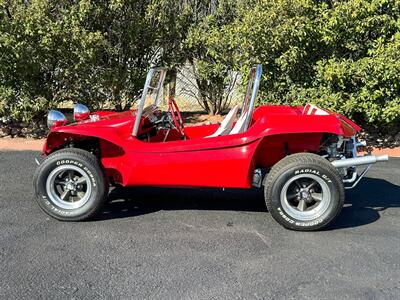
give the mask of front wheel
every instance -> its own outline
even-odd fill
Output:
[[[274,219],[287,229],[308,231],[321,229],[329,224],[338,216],[344,203],[344,187],[340,177],[333,165],[325,159],[317,155],[308,153],[300,153],[285,157],[274,166],[266,178],[264,194],[267,207]]]
[[[102,169],[96,157],[89,152],[79,149],[70,148],[58,151],[48,156],[46,160],[39,166],[35,173],[34,182],[37,202],[44,212],[57,219],[65,221],[78,221],[87,219],[93,216],[102,206],[108,194],[108,186]]]

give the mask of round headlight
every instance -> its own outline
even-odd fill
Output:
[[[67,122],[67,120],[63,113],[59,112],[61,111],[54,110],[50,110],[47,117],[47,126],[50,128],[56,126],[62,126],[66,124]]]
[[[90,113],[89,108],[82,104],[75,104],[74,107],[73,113],[73,117],[75,121],[80,121],[85,120],[89,118]]]

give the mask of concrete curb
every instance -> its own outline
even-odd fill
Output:
[[[0,150],[17,151],[40,151],[42,150],[45,139],[39,139],[17,138],[0,138]]]

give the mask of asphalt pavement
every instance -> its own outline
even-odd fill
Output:
[[[122,299],[309,299],[400,299],[400,158],[374,166],[358,187],[346,193],[346,204],[338,220],[324,231],[306,233],[289,231],[279,226],[266,211],[261,190],[182,189],[138,188],[112,191],[110,201],[94,221],[69,223],[53,220],[41,211],[33,200],[32,176],[36,166],[33,160],[36,152],[18,152],[0,152],[0,299],[7,299],[92,299],[113,298]]]

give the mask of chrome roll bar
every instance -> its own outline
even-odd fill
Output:
[[[241,116],[246,113],[246,117],[244,123],[244,127],[243,131],[247,130],[250,124],[252,117],[252,113],[254,109],[256,97],[258,92],[262,74],[262,66],[260,63],[251,69],[249,77],[249,82],[246,91],[246,93],[243,105],[241,112]],[[251,96],[250,101],[248,104],[248,100],[250,93],[251,90]]]

